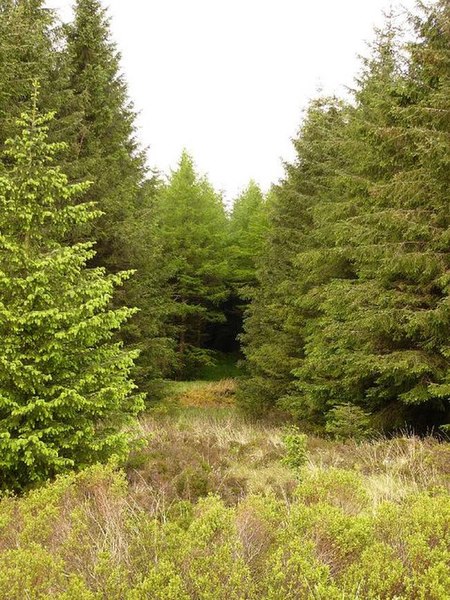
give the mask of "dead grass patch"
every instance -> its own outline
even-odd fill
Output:
[[[190,386],[183,390],[175,397],[182,407],[197,407],[202,408],[209,407],[234,406],[234,398],[237,386],[235,379],[225,379],[217,382],[207,382],[200,385]]]

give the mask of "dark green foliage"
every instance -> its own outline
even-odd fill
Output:
[[[257,285],[257,266],[262,258],[264,242],[268,226],[266,200],[259,187],[254,181],[250,181],[249,185],[235,201],[229,219],[227,250],[227,256],[229,264],[229,278],[227,283],[230,289],[230,295],[224,307],[226,321],[219,330],[215,340],[221,350],[238,354],[240,349],[239,342],[242,331],[244,313]]]
[[[236,378],[243,375],[239,360],[240,359],[239,354],[233,353],[224,353],[216,352],[214,355],[214,363],[210,365],[206,365],[198,369],[197,375],[199,380],[208,381],[220,381],[225,379]]]
[[[71,93],[68,87],[67,75],[63,62],[60,47],[63,37],[62,29],[58,24],[52,11],[46,9],[44,0],[1,0],[0,5],[0,146],[2,150],[6,139],[15,134],[15,121],[30,103],[33,81],[39,81],[41,86],[40,103],[46,110],[63,111],[63,106],[70,103]],[[73,119],[59,119],[50,124],[52,135],[57,130],[57,139],[64,137],[65,131]]]
[[[296,373],[300,380],[299,387],[312,403],[325,401],[328,406],[343,401],[360,403],[372,411],[381,411],[395,404],[405,421],[421,426],[445,418],[450,392],[448,385],[450,320],[448,311],[449,225],[449,144],[450,122],[448,115],[449,86],[448,81],[449,47],[436,49],[434,38],[445,14],[434,9],[435,27],[412,46],[409,69],[416,77],[402,77],[392,60],[393,47],[390,39],[384,41],[378,61],[374,61],[357,97],[360,103],[354,118],[359,128],[359,156],[367,160],[361,164],[357,159],[352,166],[355,175],[367,179],[367,194],[358,193],[355,217],[336,227],[346,245],[350,245],[355,278],[347,281],[335,280],[320,290],[320,319],[308,339],[306,361]],[[430,87],[428,81],[417,78],[417,73],[428,69],[433,64],[436,84]],[[442,115],[444,94],[447,99],[446,117]],[[420,66],[415,63],[420,54]]]
[[[313,102],[308,111],[300,136],[295,143],[299,162],[286,166],[286,179],[270,193],[268,209],[270,226],[258,274],[259,283],[245,323],[244,348],[251,377],[243,385],[241,394],[242,402],[249,410],[257,411],[269,407],[288,394],[294,393],[292,372],[303,358],[307,322],[316,315],[317,309],[313,291],[317,285],[334,277],[345,276],[352,273],[344,252],[335,251],[331,225],[341,212],[348,211],[347,205],[341,206],[341,186],[338,169],[345,163],[346,155],[341,148],[347,108],[335,99],[324,99]]]
[[[111,456],[124,457],[127,450],[127,435],[122,426],[142,407],[142,398],[133,393],[135,386],[128,377],[136,354],[122,350],[121,344],[113,341],[113,333],[134,313],[131,308],[111,309],[111,300],[115,288],[128,277],[128,272],[107,276],[103,268],[87,268],[95,253],[91,242],[65,245],[64,240],[71,228],[90,221],[98,216],[91,203],[74,204],[73,199],[86,192],[90,185],[83,183],[69,185],[67,178],[54,163],[55,157],[64,146],[47,142],[48,127],[51,117],[36,114],[36,100],[32,113],[23,115],[19,123],[23,132],[8,143],[8,168],[0,180],[0,341],[0,489],[21,489],[52,477],[61,472],[105,460]]]
[[[156,196],[162,185],[156,178],[145,182],[140,191],[138,207],[128,219],[124,225],[127,244],[123,255],[128,265],[137,271],[127,283],[126,293],[121,296],[122,303],[132,302],[139,310],[123,330],[122,337],[126,343],[139,348],[140,352],[134,377],[140,389],[148,393],[149,401],[158,396],[162,383],[161,376],[170,373],[176,360],[174,330],[168,319],[171,308],[170,290],[168,284],[169,270],[163,255],[156,210]]]
[[[327,422],[325,428],[326,432],[330,434],[339,440],[351,439],[359,441],[369,436],[371,432],[370,423],[370,415],[354,404],[348,403],[343,403],[335,406],[327,413]]]
[[[73,159],[69,174],[74,180],[87,179],[93,182],[88,194],[88,199],[97,202],[100,209],[105,213],[89,233],[98,241],[97,262],[116,271],[124,266],[123,252],[126,247],[125,223],[137,207],[140,188],[145,173],[143,153],[139,149],[135,139],[134,112],[127,95],[126,85],[120,74],[120,58],[115,45],[110,39],[109,23],[105,11],[98,0],[78,0],[75,5],[75,21],[67,29],[67,48],[66,52],[71,86],[75,99],[74,108],[80,116],[75,138],[71,140],[70,153]]]
[[[368,331],[378,332],[380,325],[379,319],[372,321],[367,305],[373,297],[374,291],[368,288],[363,263],[372,267],[377,275],[380,267],[377,245],[379,239],[389,257],[392,245],[386,243],[386,234],[391,230],[383,216],[372,218],[376,197],[373,193],[374,185],[382,188],[394,173],[401,158],[398,151],[379,129],[386,119],[392,126],[397,102],[397,91],[400,87],[394,59],[395,53],[392,31],[380,35],[371,60],[367,62],[356,97],[356,107],[347,109],[342,121],[340,134],[325,132],[332,155],[323,151],[316,156],[323,169],[330,165],[334,171],[321,190],[317,190],[312,219],[315,231],[315,264],[310,263],[304,253],[297,255],[297,262],[307,266],[309,289],[301,288],[297,305],[307,308],[304,314],[306,335],[303,340],[304,354],[295,366],[294,373],[298,380],[283,402],[293,412],[318,419],[330,408],[342,402],[365,403],[366,370],[371,368],[373,357],[368,355]],[[358,303],[361,308],[360,317],[364,323],[355,324]],[[294,280],[301,285],[306,278],[296,275]],[[378,224],[385,229],[383,235],[375,230]],[[301,161],[305,150],[299,145]]]
[[[99,0],[77,0],[75,7],[75,21],[67,29],[67,43],[66,58],[74,100],[71,110],[78,115],[79,123],[74,136],[70,140],[70,154],[72,161],[69,170],[70,177],[76,180],[88,179],[93,182],[87,196],[88,200],[95,201],[104,214],[97,222],[74,233],[76,239],[94,238],[97,242],[95,264],[107,267],[112,273],[124,269],[135,269],[136,273],[132,280],[126,283],[120,296],[115,299],[118,305],[134,305],[140,310],[121,335],[126,342],[135,346],[141,351],[136,375],[140,388],[153,393],[155,389],[155,381],[167,372],[172,361],[171,339],[166,325],[167,301],[167,272],[161,259],[161,247],[156,235],[155,196],[159,184],[155,176],[146,180],[145,156],[135,140],[135,113],[128,97],[126,84],[120,73],[120,56],[111,38],[108,18]]]
[[[324,414],[338,404],[350,403],[377,414],[381,424],[387,428],[408,423],[420,428],[445,421],[449,408],[449,346],[450,327],[449,298],[449,132],[449,10],[446,2],[438,2],[414,20],[417,39],[405,48],[398,45],[393,21],[378,35],[371,60],[367,60],[351,107],[318,100],[311,106],[296,145],[298,163],[288,166],[286,180],[275,190],[266,259],[260,270],[260,289],[249,312],[244,339],[251,377],[241,392],[243,404],[257,412],[277,402],[299,417],[322,422]]]

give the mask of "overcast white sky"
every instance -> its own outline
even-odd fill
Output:
[[[229,202],[253,177],[265,190],[283,174],[281,160],[293,157],[290,139],[296,132],[301,120],[301,111],[320,88],[326,93],[345,94],[344,85],[351,85],[359,66],[357,54],[365,52],[365,42],[371,38],[374,25],[382,23],[382,11],[391,5],[412,8],[413,0],[331,0],[103,0],[112,19],[112,33],[122,55],[122,65],[129,87],[129,93],[139,113],[139,136],[143,144],[149,147],[149,164],[165,172],[175,167],[183,146],[193,155],[200,172],[207,173],[217,189],[223,190]],[[63,19],[70,19],[72,0],[47,0],[47,6],[58,8]]]

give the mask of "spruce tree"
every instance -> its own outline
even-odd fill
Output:
[[[357,136],[353,140],[353,175],[362,181],[353,217],[335,225],[341,248],[349,248],[356,277],[348,281],[336,279],[318,289],[319,317],[311,329],[305,346],[306,358],[297,370],[299,396],[326,411],[341,402],[351,402],[375,413],[381,426],[391,428],[408,424],[419,428],[445,421],[448,410],[448,339],[449,331],[448,309],[448,162],[449,149],[448,92],[448,11],[442,10],[442,6],[431,9],[426,21],[418,20],[419,41],[412,46],[408,69],[404,69],[403,54],[397,50],[391,27],[382,33],[374,56],[356,94],[357,104],[352,123]]]
[[[170,366],[172,353],[165,315],[170,309],[164,304],[168,296],[166,273],[155,233],[154,195],[154,177],[146,171],[145,157],[136,139],[134,108],[128,97],[126,82],[120,72],[120,55],[111,37],[110,26],[106,11],[98,0],[76,0],[74,23],[67,27],[67,63],[74,100],[72,110],[80,115],[80,124],[70,142],[70,155],[74,159],[67,172],[75,180],[89,179],[93,183],[87,194],[87,200],[95,201],[104,214],[88,228],[78,231],[76,239],[95,238],[98,244],[95,264],[107,267],[112,273],[124,269],[135,269],[136,273],[132,280],[126,283],[116,301],[118,305],[135,305],[140,311],[122,331],[122,338],[139,349],[137,380],[142,389],[153,392],[153,380],[160,378]]]
[[[240,353],[240,338],[242,334],[244,314],[247,307],[257,285],[257,266],[261,257],[266,231],[268,226],[266,200],[259,187],[254,181],[250,181],[249,186],[235,199],[229,219],[227,249],[227,254],[229,265],[229,296],[223,306],[226,322],[218,327],[215,336],[215,343],[218,348],[227,353],[234,353],[237,358]]]
[[[94,225],[93,234],[98,243],[96,262],[114,271],[124,268],[123,252],[127,242],[125,238],[124,225],[136,207],[141,183],[145,175],[145,158],[135,139],[135,114],[128,98],[126,83],[120,73],[120,55],[111,39],[109,22],[105,11],[98,0],[78,0],[75,4],[75,21],[67,27],[67,57],[71,88],[75,96],[75,108],[81,116],[76,136],[71,142],[70,150],[73,162],[69,171],[70,177],[76,180],[88,179],[93,182],[86,199],[97,202],[104,215]]]
[[[123,427],[142,407],[142,398],[134,393],[135,384],[128,377],[136,354],[124,350],[113,334],[134,313],[130,308],[111,309],[111,301],[115,288],[128,277],[128,272],[107,276],[103,268],[87,268],[94,255],[93,244],[88,242],[67,246],[63,242],[72,227],[91,221],[99,215],[91,203],[75,203],[74,199],[87,192],[89,185],[85,183],[70,184],[54,160],[64,145],[48,142],[48,129],[53,115],[42,116],[36,112],[36,100],[31,114],[23,114],[18,124],[23,131],[7,144],[8,168],[0,180],[0,437],[0,489],[21,490],[65,471],[108,459],[112,454],[122,459],[127,452],[128,436]]]
[[[248,186],[234,202],[230,218],[228,248],[227,252],[230,264],[230,280],[235,288],[236,292],[243,300],[249,297],[252,289],[256,284],[256,270],[258,260],[261,254],[267,227],[267,219],[265,199],[259,187],[255,182],[251,181]]]
[[[40,103],[48,110],[54,110],[60,113],[70,102],[71,94],[69,88],[61,50],[63,38],[63,31],[53,12],[45,7],[45,0],[1,0],[0,5],[0,150],[5,142],[15,131],[15,121],[30,103],[33,81],[40,81]],[[52,129],[52,137],[61,140],[66,134],[67,128],[74,127],[73,116],[67,115],[67,119],[59,119],[50,124]]]
[[[178,167],[172,174],[168,184],[159,195],[158,202],[159,238],[163,257],[167,267],[171,306],[167,307],[170,323],[174,326],[177,344],[178,376],[192,376],[198,366],[209,362],[211,355],[206,348],[209,324],[224,321],[221,305],[228,295],[226,282],[228,271],[226,252],[226,236],[227,220],[221,197],[213,189],[207,180],[196,175],[192,158],[184,151]]]
[[[139,308],[138,312],[122,331],[122,337],[127,344],[139,348],[140,354],[136,362],[134,377],[140,389],[146,393],[149,400],[157,400],[163,385],[163,378],[169,374],[176,363],[175,348],[176,344],[173,324],[169,321],[172,308],[171,291],[169,281],[170,267],[164,256],[158,218],[157,201],[163,185],[159,178],[155,177],[146,181],[141,187],[138,199],[138,205],[133,214],[129,217],[124,225],[125,234],[128,241],[124,256],[126,263],[135,269],[135,273],[127,283],[127,289],[122,298],[122,302],[132,299]]]
[[[399,71],[395,41],[395,32],[390,22],[387,30],[378,32],[372,56],[365,61],[356,96],[356,105],[348,110],[339,155],[348,157],[340,169],[341,177],[327,183],[326,196],[337,196],[339,203],[333,203],[336,208],[348,206],[338,214],[325,204],[329,249],[337,255],[345,256],[350,269],[347,277],[330,277],[321,281],[316,281],[309,294],[313,311],[309,312],[304,345],[304,355],[295,368],[296,381],[289,405],[296,414],[322,421],[327,411],[339,402],[364,403],[363,392],[357,382],[360,369],[358,348],[367,345],[367,334],[360,328],[349,331],[350,339],[346,340],[343,312],[350,314],[355,310],[354,297],[359,294],[362,302],[369,302],[374,290],[364,289],[364,275],[360,269],[361,261],[373,261],[375,247],[371,238],[377,217],[373,218],[374,202],[371,192],[375,183],[382,187],[396,171],[401,158],[392,140],[381,134],[379,125],[386,123],[393,124],[395,111],[398,105]],[[318,261],[325,261],[324,248],[319,247]],[[340,190],[335,189],[338,181],[342,184]],[[344,351],[344,346],[348,342],[348,351]]]
[[[333,222],[349,210],[347,205],[342,206],[339,179],[346,157],[342,148],[347,108],[334,98],[322,98],[312,102],[306,114],[305,120],[295,144],[298,159],[295,163],[286,165],[286,177],[270,194],[268,209],[269,217],[269,230],[258,273],[258,284],[244,324],[243,342],[249,376],[242,384],[239,396],[242,406],[257,414],[273,406],[281,403],[295,413],[307,412],[305,408],[300,409],[301,399],[296,395],[294,371],[302,362],[308,325],[317,313],[316,300],[313,294],[316,285],[333,277],[344,277],[351,273],[346,256],[334,251],[334,239],[330,230]]]
[[[412,84],[410,94],[418,102],[405,107],[405,119],[412,131],[416,152],[415,168],[399,177],[400,189],[407,187],[411,200],[423,197],[427,215],[420,214],[422,226],[426,227],[426,242],[421,244],[421,248],[429,258],[427,262],[428,280],[424,282],[422,294],[428,301],[426,312],[417,310],[411,322],[417,345],[428,352],[428,368],[427,379],[416,380],[403,398],[409,406],[424,403],[425,410],[434,411],[433,418],[442,422],[450,423],[450,315],[448,310],[450,299],[450,192],[450,4],[445,0],[440,0],[423,10],[413,21],[417,37],[416,43],[410,46],[411,60],[409,73]]]

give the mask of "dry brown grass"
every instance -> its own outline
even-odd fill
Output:
[[[139,437],[145,441],[145,446],[130,457],[127,472],[139,502],[149,501],[153,507],[156,495],[160,503],[169,504],[177,499],[194,500],[212,493],[217,493],[229,504],[234,504],[252,491],[264,492],[270,490],[284,497],[289,497],[296,484],[295,475],[280,463],[284,450],[281,430],[260,424],[253,424],[241,418],[231,409],[201,409],[189,407],[176,416],[164,417],[147,416],[140,421]]]
[[[131,456],[127,471],[138,503],[147,503],[147,509],[160,510],[178,499],[194,501],[211,493],[217,493],[229,504],[234,504],[253,493],[271,493],[289,503],[298,481],[296,474],[281,462],[285,452],[283,427],[263,422],[252,422],[241,416],[232,406],[233,380],[199,385],[194,383],[180,389],[177,395],[178,412],[169,416],[148,415],[140,421],[139,436],[145,440],[145,446]],[[404,437],[392,439],[383,438],[362,442],[338,442],[324,438],[308,436],[308,459],[304,470],[312,473],[325,471],[330,468],[345,469],[360,474],[374,506],[385,500],[397,502],[418,491],[440,487],[450,488],[450,446],[431,438]]]
[[[230,378],[215,382],[206,382],[188,387],[179,393],[179,395],[175,395],[174,399],[178,401],[181,406],[188,407],[200,407],[198,408],[214,407],[233,406],[235,393],[237,387],[236,380]]]
[[[409,495],[418,491],[440,487],[450,490],[450,445],[431,437],[421,438],[415,436],[391,438],[381,438],[359,443],[350,440],[346,444],[318,438],[310,438],[310,468],[315,469],[340,468],[355,471],[362,475],[369,493],[375,505],[384,500],[399,501]]]

